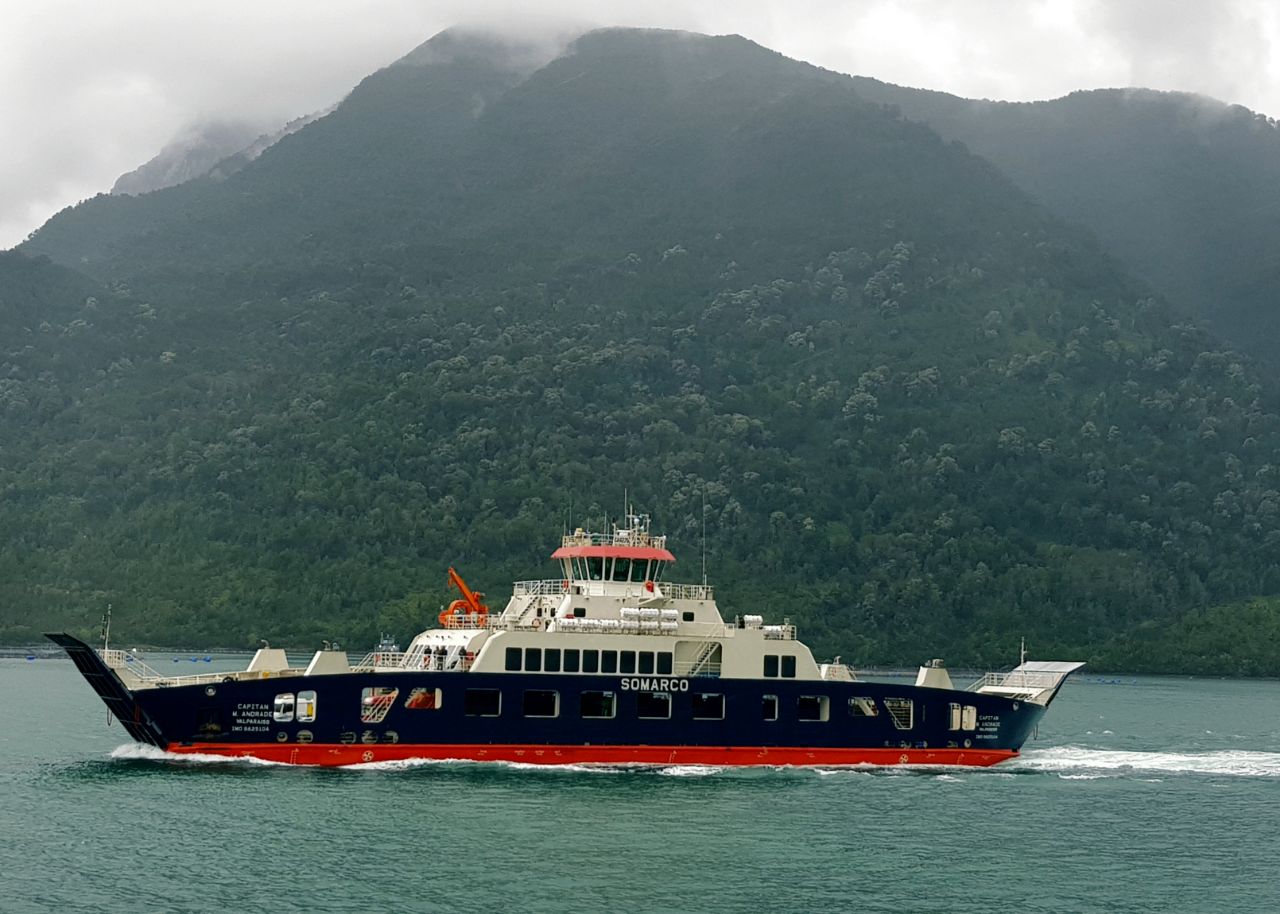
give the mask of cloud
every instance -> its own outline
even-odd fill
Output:
[[[17,243],[59,208],[108,189],[118,176],[150,158],[185,127],[216,118],[280,123],[333,104],[365,76],[397,59],[441,29],[460,23],[510,31],[533,27],[548,32],[608,25],[633,25],[740,34],[783,53],[833,69],[973,97],[1025,99],[1056,97],[1078,88],[1137,85],[1199,92],[1280,115],[1280,12],[1264,0],[1196,4],[1167,0],[967,0],[737,0],[658,0],[628,7],[585,0],[544,0],[535,21],[526,3],[503,0],[225,0],[217,4],[156,3],[151,0],[115,0],[107,5],[58,0],[0,0],[0,102],[7,142],[0,144],[0,249]]]

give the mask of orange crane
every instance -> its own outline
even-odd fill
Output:
[[[453,587],[460,591],[462,597],[450,603],[448,607],[440,613],[438,619],[441,625],[448,628],[484,627],[489,613],[489,607],[481,602],[484,593],[472,591],[454,568],[450,567],[448,571],[448,586]]]

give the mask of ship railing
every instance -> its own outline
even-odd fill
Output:
[[[369,652],[358,662],[351,666],[352,672],[365,672],[387,667],[401,668],[405,666],[408,653],[403,651],[394,651],[383,650]]]
[[[135,655],[127,651],[112,649],[106,649],[98,652],[107,666],[117,671],[123,671],[138,681],[146,682],[165,678]]]
[[[966,691],[980,691],[985,688],[1017,689],[1033,692],[1054,688],[1062,677],[1050,672],[1016,670],[1008,672],[988,672],[969,686]]]
[[[619,595],[644,600],[714,600],[714,587],[710,585],[656,582],[651,589],[642,582],[600,581],[551,579],[519,581],[513,585],[513,597],[561,597],[570,592],[588,595]]]
[[[582,532],[562,536],[562,547],[593,546],[624,546],[665,548],[666,535],[653,535],[642,529],[627,529],[609,533],[596,533]]]
[[[712,678],[721,676],[722,663],[718,661],[709,661],[703,662],[694,661],[690,662],[679,662],[674,664],[674,675],[678,677],[695,678]]]
[[[514,582],[513,589],[513,596],[560,596],[568,591],[570,582],[566,579],[549,579],[547,580],[531,580]]]

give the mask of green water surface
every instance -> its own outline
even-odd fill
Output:
[[[405,911],[528,912],[1280,912],[1280,682],[1077,677],[1068,685],[1021,759],[990,770],[888,769],[542,768],[478,763],[390,763],[335,771],[244,762],[179,760],[132,744],[67,661],[0,661],[0,912],[360,912]]]

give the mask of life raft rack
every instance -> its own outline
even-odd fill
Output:
[[[448,586],[455,588],[461,593],[461,598],[453,601],[438,616],[439,624],[445,628],[485,628],[490,610],[482,601],[483,593],[471,590],[454,568],[450,567],[448,571]]]

